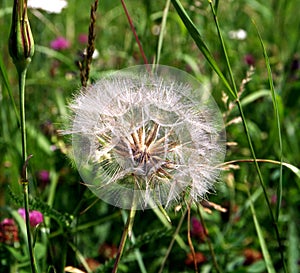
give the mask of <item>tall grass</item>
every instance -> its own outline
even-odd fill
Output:
[[[136,212],[131,238],[126,242],[117,272],[195,272],[188,240],[189,233],[196,257],[206,257],[198,266],[198,272],[299,272],[299,262],[299,180],[300,148],[299,144],[300,98],[299,16],[292,16],[298,7],[298,1],[209,1],[167,0],[163,1],[125,1],[128,14],[125,13],[121,2],[100,1],[97,11],[95,47],[100,54],[90,65],[90,82],[96,81],[106,71],[119,69],[147,61],[172,66],[187,71],[199,80],[204,88],[210,88],[224,116],[228,146],[221,181],[215,188],[215,192],[207,197],[214,205],[209,207],[193,203],[189,211],[192,222],[188,223],[186,203],[165,211],[157,209]],[[41,10],[33,10],[29,15],[36,46],[36,53],[28,70],[26,92],[27,141],[28,153],[33,155],[28,167],[30,197],[29,208],[39,210],[45,215],[45,222],[34,231],[34,247],[39,272],[63,272],[67,266],[70,272],[78,267],[87,272],[111,272],[114,265],[114,255],[122,235],[127,213],[98,200],[82,183],[76,169],[72,166],[70,141],[57,133],[64,125],[68,111],[67,103],[81,86],[78,62],[86,45],[78,41],[79,34],[88,32],[91,1],[69,1],[68,7],[59,14],[50,14]],[[30,272],[29,256],[24,239],[24,224],[16,211],[22,205],[22,193],[19,183],[19,169],[22,164],[18,108],[18,78],[8,54],[7,41],[9,33],[6,27],[11,18],[12,1],[3,0],[0,9],[1,42],[0,67],[1,84],[0,95],[0,220],[13,217],[19,228],[20,241],[10,245],[0,242],[0,272]],[[59,51],[50,48],[50,41],[59,36],[65,36],[72,45],[67,49]],[[194,233],[193,219],[197,219],[205,228],[204,238]],[[232,36],[240,28],[248,35],[242,39]],[[50,175],[45,181],[40,177],[41,171],[47,171]],[[217,205],[227,208],[224,213]],[[128,15],[132,21],[128,24]]]

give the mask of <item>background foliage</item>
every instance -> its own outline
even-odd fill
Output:
[[[209,214],[200,209],[208,234],[201,237],[199,232],[192,237],[195,250],[206,258],[199,265],[199,272],[271,272],[299,272],[299,226],[300,182],[296,167],[300,165],[299,129],[300,117],[300,44],[300,18],[295,13],[299,5],[298,0],[261,1],[251,0],[237,1],[218,1],[214,3],[236,85],[245,88],[239,97],[257,158],[279,161],[282,153],[284,162],[291,164],[280,173],[280,165],[261,162],[259,164],[271,208],[275,217],[278,200],[282,199],[279,218],[274,217],[282,242],[282,250],[278,248],[275,230],[255,167],[252,162],[232,163],[222,174],[222,182],[217,184],[215,193],[209,196],[209,200],[228,208],[227,214],[214,210]],[[70,141],[58,134],[57,130],[64,128],[68,112],[67,103],[80,87],[80,75],[77,63],[81,58],[86,45],[78,41],[80,34],[87,34],[91,0],[69,0],[68,7],[58,14],[50,14],[42,10],[30,10],[29,15],[36,46],[36,51],[28,71],[26,91],[26,105],[28,144],[28,153],[35,155],[30,161],[30,183],[31,207],[44,213],[45,221],[36,231],[35,247],[41,272],[62,272],[66,266],[81,267],[86,258],[91,272],[110,272],[113,262],[111,258],[115,252],[121,237],[126,213],[99,200],[81,184],[81,180],[70,160],[71,154]],[[179,68],[192,74],[206,87],[210,88],[224,115],[228,145],[226,161],[252,159],[251,153],[238,108],[223,83],[209,65],[176,10],[171,3],[165,27],[161,25],[166,1],[131,1],[126,4],[149,62],[156,61],[159,38],[162,30],[164,34],[159,63]],[[20,242],[11,246],[0,244],[1,273],[18,268],[19,272],[29,272],[28,256],[22,232],[24,224],[15,212],[22,206],[19,173],[21,162],[20,135],[15,112],[8,94],[10,89],[17,104],[18,100],[16,71],[9,56],[7,43],[13,1],[1,0],[0,11],[0,58],[1,62],[0,123],[0,220],[8,217],[16,219],[20,233]],[[99,1],[96,28],[96,48],[99,54],[94,60],[91,69],[91,81],[97,80],[103,72],[144,63],[120,2]],[[133,230],[135,240],[127,245],[119,270],[121,272],[158,272],[176,228],[185,210],[184,203],[181,208],[168,210],[173,225],[164,224],[163,216],[149,210],[137,213]],[[194,1],[182,0],[181,4],[196,27],[224,76],[230,83],[230,75],[217,31],[209,1]],[[194,272],[193,266],[188,259],[190,251],[187,241],[187,219],[185,219],[162,272]],[[65,37],[70,43],[70,47],[59,51],[51,48],[50,42],[61,36]],[[272,99],[267,64],[271,67],[277,105]],[[194,204],[191,215],[200,222],[199,209]],[[264,56],[257,28],[261,36],[268,58]],[[286,270],[282,266],[280,252],[284,255]],[[96,269],[92,269],[92,261],[102,264]],[[246,37],[237,37],[238,30],[243,30]],[[224,94],[229,95],[229,100],[224,104]],[[277,191],[282,180],[282,194]],[[217,262],[219,269],[214,268],[213,259]],[[250,81],[242,85],[243,78]],[[278,121],[281,126],[278,135]],[[259,233],[265,241],[264,245]]]

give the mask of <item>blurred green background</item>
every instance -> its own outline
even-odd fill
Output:
[[[45,223],[36,233],[36,248],[40,249],[39,263],[42,272],[62,272],[65,266],[81,267],[84,259],[102,264],[89,272],[110,272],[113,261],[111,257],[119,243],[124,224],[121,212],[97,199],[86,189],[70,159],[71,155],[70,139],[60,136],[56,131],[64,128],[69,111],[67,104],[80,88],[80,74],[78,63],[83,57],[90,18],[90,6],[94,1],[80,0],[69,0],[66,8],[56,14],[40,9],[29,9],[29,17],[36,47],[35,53],[29,68],[26,84],[26,105],[28,152],[34,155],[30,162],[30,191],[32,199],[32,207],[43,212],[45,216]],[[222,1],[218,2],[217,16],[226,47],[236,85],[244,87],[240,98],[257,158],[280,161],[281,153],[277,126],[280,122],[283,160],[296,170],[300,163],[299,141],[300,137],[300,17],[296,15],[299,8],[299,0],[258,1],[252,0]],[[269,272],[264,261],[272,262],[275,272],[284,272],[274,228],[253,162],[231,164],[222,174],[221,182],[215,186],[215,192],[207,199],[227,208],[228,212],[224,213],[214,210],[209,214],[201,210],[209,236],[199,240],[199,234],[192,237],[195,251],[204,255],[205,261],[199,262],[199,272],[218,272],[214,266],[213,259],[217,261],[220,272]],[[188,72],[210,89],[224,116],[228,146],[226,161],[252,159],[247,139],[238,109],[231,97],[225,104],[224,99],[227,89],[205,59],[171,3],[166,21],[159,63],[175,67]],[[19,128],[8,90],[10,89],[18,106],[18,82],[16,70],[8,53],[8,40],[13,1],[0,0],[0,44],[1,74],[0,97],[0,218],[13,217],[13,212],[22,206],[19,173],[21,162],[21,148]],[[95,45],[97,52],[92,64],[90,78],[92,82],[98,79],[104,71],[115,70],[144,63],[120,2],[103,0],[98,3]],[[300,184],[299,177],[289,168],[284,168],[281,177],[279,164],[259,163],[272,210],[275,216],[280,176],[282,180],[282,203],[277,224],[282,243],[281,252],[285,258],[286,272],[299,272],[299,224]],[[165,227],[160,216],[149,210],[137,213],[133,230],[136,239],[135,244],[129,243],[121,262],[119,272],[158,272],[178,223],[184,211],[185,203],[180,210],[171,209],[167,211],[172,221],[172,227]],[[127,7],[149,63],[156,61],[159,40],[166,1],[127,0]],[[211,9],[208,1],[193,1],[181,0],[181,4],[198,29],[221,71],[229,81],[229,74]],[[188,259],[190,250],[187,241],[187,218],[178,232],[183,244],[175,242],[162,272],[194,272],[193,265]],[[0,258],[3,270],[18,268],[19,272],[29,272],[24,240],[20,234],[20,244],[8,247],[2,243],[0,247]],[[257,30],[261,36],[268,55],[276,94],[277,108],[273,105],[266,63]],[[267,260],[262,254],[262,242],[258,237],[251,209],[252,203],[270,256]],[[57,50],[50,43],[59,37],[63,37],[70,43],[66,48]],[[194,204],[191,213],[195,223],[201,219]],[[241,83],[251,71],[251,76],[246,84]],[[214,255],[209,248],[214,247]],[[280,118],[276,118],[276,109]]]

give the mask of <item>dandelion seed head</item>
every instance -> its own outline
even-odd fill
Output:
[[[149,72],[146,66],[137,66],[109,74],[90,86],[82,90],[75,98],[70,107],[74,113],[71,127],[66,133],[72,134],[72,141],[75,163],[82,178],[86,184],[98,197],[112,205],[127,209],[131,207],[134,198],[136,209],[143,209],[152,208],[159,204],[167,207],[181,199],[183,194],[190,196],[194,201],[199,201],[209,192],[213,189],[213,184],[217,180],[219,172],[217,165],[223,161],[225,149],[222,117],[212,97],[205,89],[201,89],[201,84],[187,73],[176,69],[164,66],[158,66],[154,72]]]

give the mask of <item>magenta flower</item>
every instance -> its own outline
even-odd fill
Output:
[[[15,223],[13,219],[9,218],[6,218],[2,221],[1,221],[0,225],[2,226],[9,225],[14,225]]]
[[[49,171],[45,170],[40,170],[42,171],[39,171],[37,175],[38,175],[38,180],[41,182],[46,184],[49,183],[50,179],[50,175]]]
[[[244,60],[245,64],[249,65],[250,66],[254,66],[255,64],[255,59],[253,55],[251,54],[247,54],[244,56]]]
[[[35,210],[29,212],[29,216],[30,226],[35,227],[44,221],[43,216],[44,215],[40,212]],[[24,208],[20,208],[18,211],[18,212],[24,220],[25,218],[25,210]]]
[[[83,33],[79,35],[78,38],[79,43],[83,44],[87,44],[88,40],[88,35],[87,34],[83,34]]]
[[[202,224],[197,218],[193,217],[192,216],[191,223],[191,232],[192,236],[193,236],[201,240],[202,241],[204,241],[206,237],[206,232]]]
[[[35,227],[39,224],[43,222],[44,218],[43,220],[43,214],[41,212],[34,210],[32,211],[31,211],[29,215],[30,221],[30,225],[34,227]]]
[[[18,212],[23,219],[25,219],[25,209],[24,208],[20,208],[19,210],[18,208]]]
[[[63,37],[59,37],[55,39],[56,40],[51,41],[50,46],[52,49],[57,50],[61,50],[68,49],[70,46],[70,42],[66,39]]]

